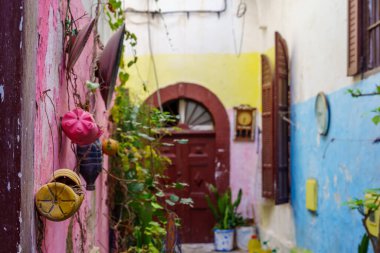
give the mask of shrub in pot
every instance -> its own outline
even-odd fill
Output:
[[[231,191],[232,190],[228,189],[224,192],[220,194],[216,187],[212,185],[208,185],[209,190],[212,196],[206,195],[205,197],[209,207],[216,220],[216,224],[214,228],[214,243],[216,251],[229,251],[233,250],[234,246],[234,230],[238,222],[242,219],[240,214],[237,213],[237,209],[240,203],[242,194],[242,190],[240,189],[236,200],[232,202],[232,196]]]

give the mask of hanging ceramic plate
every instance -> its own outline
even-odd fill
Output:
[[[84,26],[78,33],[76,37],[73,37],[76,39],[72,39],[72,44],[68,53],[68,56],[67,71],[70,71],[74,66],[76,62],[83,50],[87,42],[93,28],[95,21],[93,18],[89,23]]]
[[[111,101],[117,77],[119,65],[122,53],[124,34],[125,36],[125,25],[123,24],[110,39],[106,45],[102,53],[98,62],[98,66],[97,77],[99,78],[100,88],[101,94],[107,109]]]

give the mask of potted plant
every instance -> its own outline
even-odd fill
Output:
[[[248,250],[248,243],[252,236],[257,234],[256,233],[256,228],[255,223],[253,218],[251,219],[241,219],[241,221],[237,222],[236,227],[236,244],[239,249],[244,250]]]
[[[234,230],[236,226],[242,219],[241,215],[237,213],[237,209],[240,203],[242,195],[242,190],[240,189],[236,200],[232,202],[232,197],[231,190],[227,189],[224,193],[219,194],[219,193],[216,187],[210,184],[208,187],[211,194],[213,195],[214,201],[212,201],[210,196],[206,195],[205,197],[209,207],[216,220],[216,224],[214,228],[214,243],[216,251],[231,251],[234,247]]]

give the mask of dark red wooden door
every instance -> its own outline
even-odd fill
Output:
[[[167,174],[172,182],[182,182],[190,185],[186,189],[176,193],[181,197],[190,198],[194,201],[193,207],[178,205],[174,208],[179,217],[181,218],[182,224],[180,231],[182,243],[204,243],[213,241],[213,235],[212,231],[215,221],[209,209],[205,200],[205,196],[208,192],[207,187],[207,183],[215,184],[215,133],[212,131],[184,131],[180,133],[174,133],[170,136],[163,138],[163,142],[172,143],[176,144],[171,147],[166,146],[162,148],[162,153],[172,160],[172,165],[168,168]],[[180,144],[174,140],[179,139],[187,139],[188,143]]]

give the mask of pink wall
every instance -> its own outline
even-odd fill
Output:
[[[63,28],[62,24],[65,16],[65,8],[60,1],[48,0],[38,0],[38,31],[39,41],[37,55],[37,67],[36,104],[37,110],[35,124],[35,164],[34,171],[36,192],[50,178],[54,170],[61,168],[67,168],[74,169],[75,159],[70,140],[62,132],[62,143],[59,147],[59,133],[54,117],[58,120],[68,109],[68,97],[66,89],[65,70],[64,65],[65,57],[63,45]],[[107,175],[103,172],[98,177],[95,192],[86,192],[85,199],[80,209],[80,216],[83,224],[86,239],[84,252],[88,252],[95,247],[99,248],[101,252],[108,252],[108,209],[106,205],[107,192],[106,181]],[[69,220],[61,222],[54,222],[46,221],[44,232],[44,241],[43,248],[44,252],[51,252],[60,253],[66,252],[66,239],[68,230]],[[78,76],[78,86],[83,98],[85,81],[89,79],[90,67],[92,60],[93,39],[92,34],[83,52],[75,66],[75,71]],[[105,110],[103,101],[98,91],[96,95],[96,107],[95,118],[97,122],[106,131],[103,136],[107,136],[107,122],[108,114]],[[71,8],[75,17],[82,16],[85,11],[81,1],[71,1]],[[74,223],[73,238],[74,252],[80,252],[80,237],[78,224]],[[78,21],[80,27],[91,19],[88,14],[86,17]],[[54,106],[43,93],[50,89],[47,93],[53,100]],[[104,166],[107,167],[107,157],[105,156]],[[53,138],[51,137],[49,123],[53,132]],[[72,97],[70,106],[73,110]],[[53,113],[55,106],[56,114]]]
[[[231,147],[230,154],[231,158],[230,165],[230,184],[234,199],[236,197],[240,188],[243,190],[243,196],[238,210],[242,213],[244,217],[253,217],[252,211],[255,198],[254,194],[258,187],[257,184],[257,174],[256,172],[259,165],[257,164],[259,155],[258,150],[257,135],[256,133],[256,137],[255,142],[238,142],[234,141],[234,126],[235,118],[233,109],[227,109],[228,114],[231,127]]]

